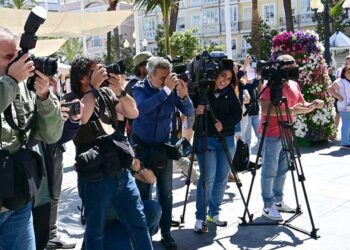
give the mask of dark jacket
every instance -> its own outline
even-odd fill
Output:
[[[164,89],[161,90],[153,88],[150,85],[147,78],[142,82],[138,82],[133,89],[133,95],[136,102],[139,113],[139,117],[133,121],[133,133],[143,141],[149,143],[160,143],[167,142],[169,139],[171,120],[172,115],[176,106],[184,115],[189,116],[193,114],[194,110],[192,102],[189,97],[182,101],[174,91],[168,96]]]
[[[240,102],[234,92],[231,85],[217,92],[210,91],[208,94],[208,101],[210,105],[217,120],[221,122],[223,126],[223,131],[220,133],[224,136],[235,135],[235,126],[242,118],[242,110]],[[207,110],[207,136],[214,137],[218,136],[217,135],[215,126],[215,122],[212,118],[211,114]],[[200,100],[199,100],[198,95],[194,97],[195,107],[200,103],[206,103]]]

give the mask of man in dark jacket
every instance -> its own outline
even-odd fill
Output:
[[[162,242],[167,249],[177,249],[177,246],[170,234],[171,223],[172,219],[172,161],[165,156],[161,164],[159,160],[161,155],[153,151],[153,156],[149,150],[162,147],[164,143],[169,141],[171,118],[176,106],[185,116],[190,116],[194,110],[192,102],[188,96],[187,86],[183,81],[178,79],[174,73],[171,73],[171,65],[168,60],[160,57],[153,57],[149,59],[146,67],[148,74],[144,81],[137,83],[133,89],[133,95],[139,111],[139,117],[133,121],[133,132],[131,136],[131,141],[135,144],[141,145],[140,154],[140,158],[146,167],[156,167],[157,187],[159,202],[162,208],[162,216],[160,221],[160,225],[162,237]],[[143,200],[150,199],[151,189],[151,185],[143,183],[137,183]],[[151,161],[153,166],[146,165]],[[155,166],[155,161],[158,161],[158,166]],[[150,157],[155,158],[150,161]]]

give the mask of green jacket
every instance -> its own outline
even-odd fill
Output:
[[[60,139],[63,127],[63,122],[60,108],[60,104],[56,96],[50,93],[48,100],[42,101],[36,97],[35,93],[27,89],[24,82],[17,84],[15,80],[10,77],[5,75],[0,77],[0,149],[6,149],[12,154],[20,148],[21,144],[18,131],[11,128],[5,119],[3,112],[10,104],[14,102],[18,103],[21,108],[16,113],[12,107],[14,120],[17,124],[18,118],[26,124],[29,118],[31,117],[34,110],[34,104],[37,104],[38,118],[32,129],[28,131],[27,137],[43,141],[46,143],[55,143]]]

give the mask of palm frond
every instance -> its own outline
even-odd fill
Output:
[[[340,16],[341,16],[343,8],[342,7],[342,6],[345,1],[346,0],[342,0],[338,2],[335,6],[330,9],[330,15],[332,18],[336,18]]]

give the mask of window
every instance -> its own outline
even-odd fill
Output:
[[[192,0],[191,3],[192,1],[191,5],[192,7],[196,6],[200,6],[201,4],[201,0]]]
[[[232,51],[236,52],[237,50],[237,40],[236,39],[232,39],[231,43],[232,45]]]
[[[251,49],[251,46],[246,40],[243,35],[242,37],[242,41],[241,39],[242,43],[242,56],[245,57],[247,53],[247,51],[250,47]]]
[[[263,20],[270,26],[275,26],[275,5],[264,5],[263,8]]]
[[[208,9],[204,9],[203,12],[203,24],[218,24],[219,22],[219,9],[217,8],[212,8]]]
[[[204,5],[205,4],[210,3],[216,3],[219,1],[217,0],[203,0]]]
[[[247,21],[252,19],[252,9],[251,7],[247,7],[243,9],[243,20],[246,20]]]
[[[177,31],[184,31],[185,29],[185,18],[183,17],[178,17],[177,24]]]
[[[238,30],[238,6],[236,5],[232,5],[234,6],[230,6],[230,14],[231,26],[231,30]],[[221,16],[222,26],[225,27],[225,10],[223,7],[221,10]]]
[[[310,0],[300,0],[300,9],[301,11],[299,12],[304,13],[308,13],[312,12],[311,9],[310,4]]]
[[[92,40],[92,46],[94,47],[98,47],[102,46],[102,40],[100,36],[94,36]]]
[[[201,20],[200,15],[193,15],[191,21],[191,26],[196,28],[199,30],[195,33],[198,34],[200,31],[201,33]]]
[[[146,40],[151,40],[155,38],[156,26],[156,18],[154,17],[150,17],[148,18],[144,18],[143,27],[144,38],[148,39]]]

